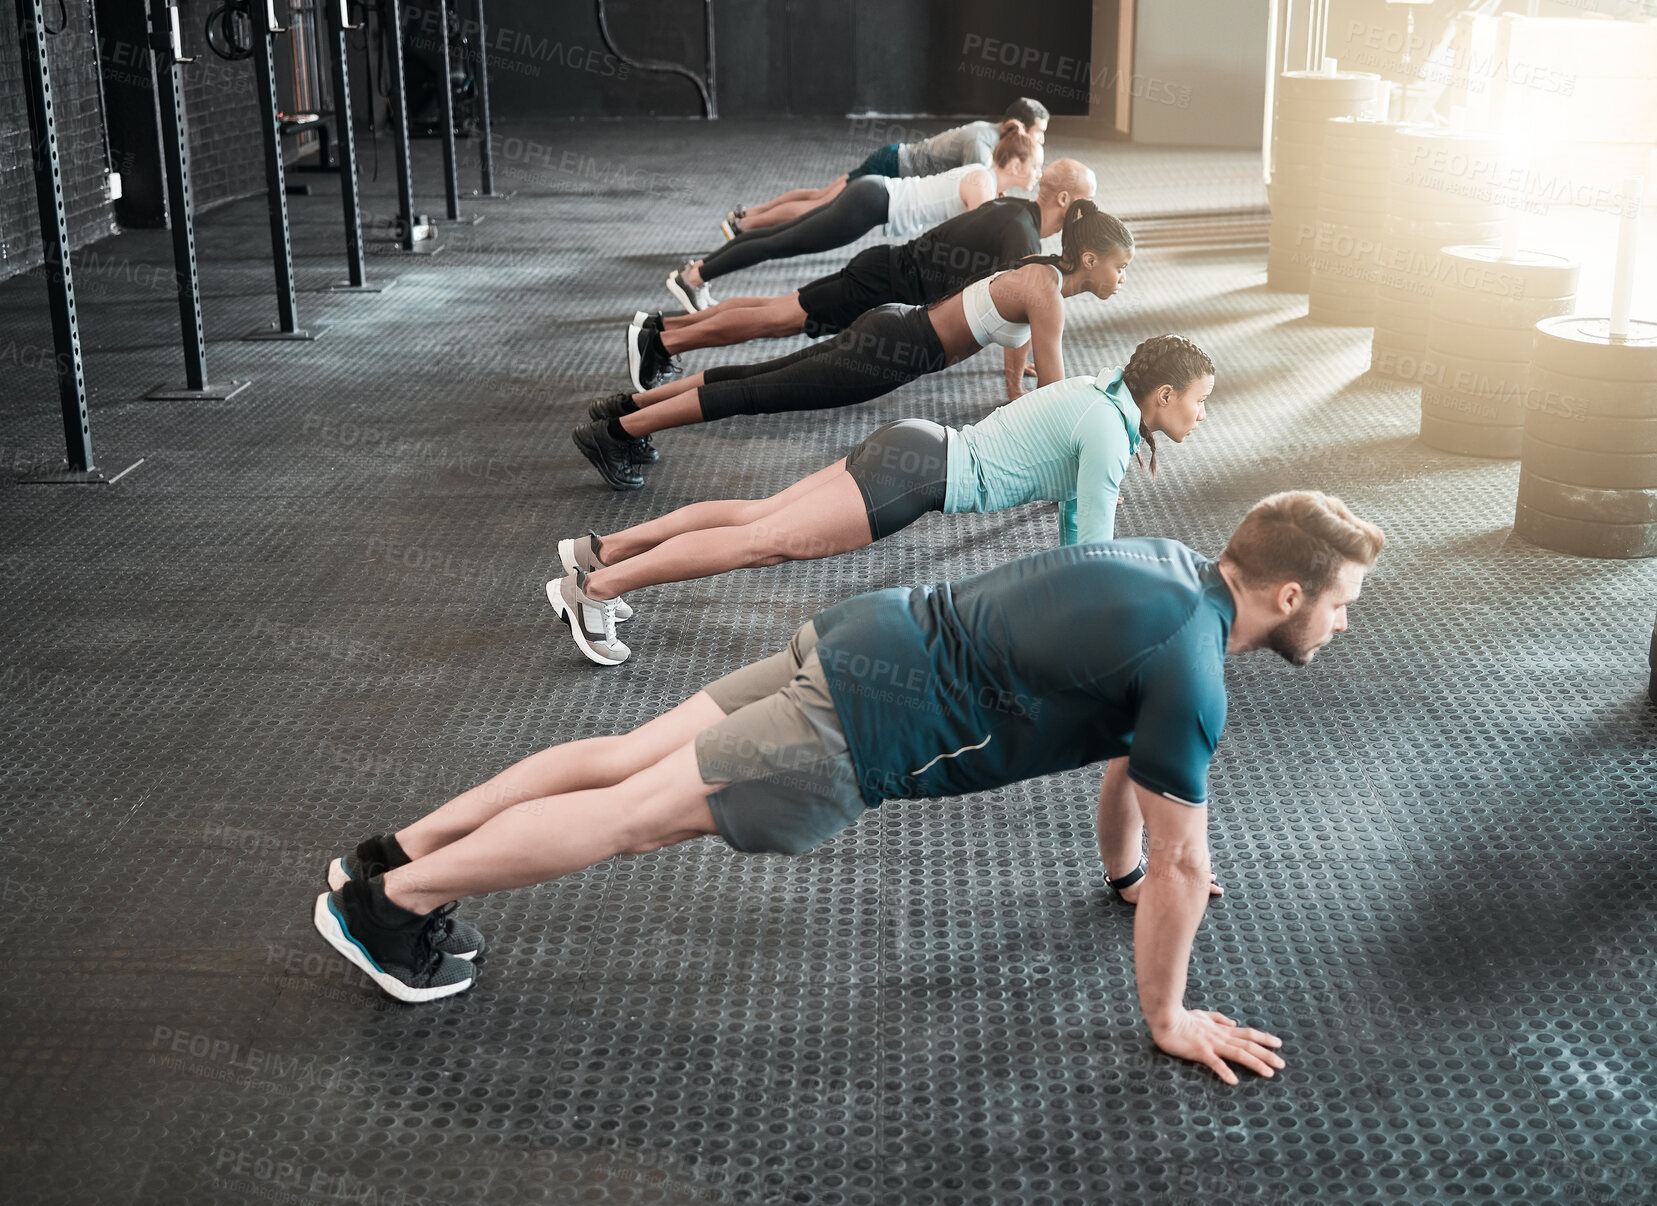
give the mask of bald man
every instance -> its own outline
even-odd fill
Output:
[[[819,279],[786,296],[731,298],[696,312],[668,317],[638,313],[628,333],[629,370],[637,390],[648,389],[676,375],[671,358],[681,351],[736,344],[757,338],[804,334],[817,338],[842,331],[867,310],[889,303],[923,305],[948,297],[985,272],[1006,268],[1038,252],[1041,239],[1057,234],[1070,203],[1093,197],[1097,186],[1094,172],[1074,159],[1060,159],[1045,166],[1035,201],[1008,197],[988,202],[943,223],[906,244],[873,246],[859,253],[839,272]]]

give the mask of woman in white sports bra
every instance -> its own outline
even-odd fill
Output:
[[[948,219],[1004,194],[1010,188],[1033,189],[1040,177],[1041,148],[1016,120],[1004,121],[989,165],[970,163],[934,175],[898,178],[875,175],[859,177],[826,203],[788,222],[739,235],[703,259],[689,262],[667,278],[667,289],[687,312],[699,311],[712,303],[707,282],[753,264],[843,247],[881,225],[886,238],[905,242]]]
[[[992,343],[1003,347],[1007,397],[1014,400],[1025,392],[1022,378],[1026,357],[1033,355],[1039,385],[1049,385],[1065,377],[1061,346],[1065,298],[1085,293],[1106,300],[1120,290],[1134,243],[1125,225],[1087,200],[1077,200],[1065,214],[1060,255],[1028,257],[1021,266],[972,281],[963,290],[929,306],[882,305],[865,313],[844,331],[787,356],[753,365],[717,367],[641,393],[609,395],[589,404],[590,421],[575,428],[572,439],[613,489],[635,489],[644,483],[638,467],[652,459],[644,441],[656,431],[742,415],[836,408],[868,401],[918,377],[957,363]]]

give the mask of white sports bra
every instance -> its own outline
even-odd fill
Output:
[[[963,309],[969,329],[982,348],[992,343],[1011,349],[1021,347],[1030,339],[1031,331],[1029,324],[1011,322],[1002,316],[995,306],[990,293],[990,284],[1007,270],[971,282],[962,292]]]

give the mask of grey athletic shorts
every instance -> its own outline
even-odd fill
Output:
[[[699,734],[694,745],[703,782],[727,784],[707,797],[718,832],[732,848],[742,852],[799,854],[821,844],[856,820],[866,810],[855,770],[815,648],[818,637],[810,620],[797,630],[786,649],[713,682],[704,689],[727,714],[725,719]]]

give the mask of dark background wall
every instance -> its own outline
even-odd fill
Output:
[[[77,246],[111,232],[113,216],[106,189],[105,148],[90,3],[66,3],[67,26],[61,34],[47,39],[63,177],[72,236]],[[14,3],[0,8],[0,277],[38,266],[42,257],[23,73]],[[56,29],[60,16],[56,3],[47,4],[49,24]]]
[[[1079,66],[1060,70],[1061,59],[1088,60],[1092,14],[1091,0],[1051,0],[1014,6],[1002,0],[715,0],[715,43],[720,113],[729,117],[825,115],[865,112],[954,115],[997,113],[1016,95],[1034,95],[1056,113],[1087,113],[1086,86],[1075,87]],[[674,115],[694,116],[701,111],[696,89],[681,77],[636,72],[619,62],[601,39],[594,0],[495,0],[489,5],[491,88],[495,110],[504,117]],[[699,0],[607,0],[610,31],[627,57],[683,63],[700,72],[705,66],[704,6]],[[1006,62],[1008,43],[1017,48],[1013,66]]]

